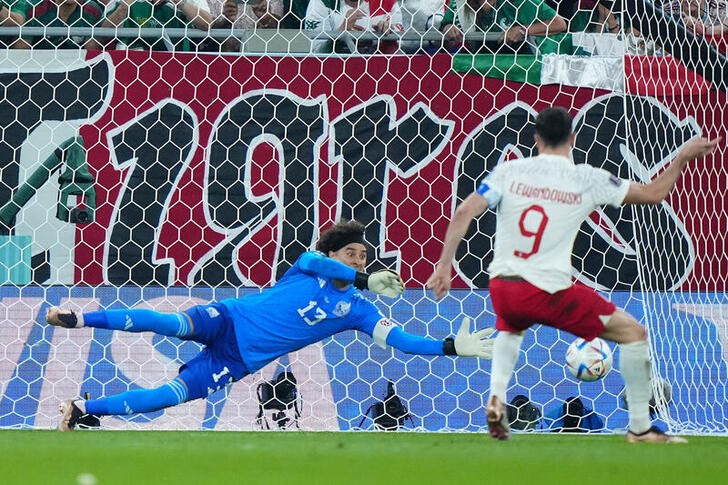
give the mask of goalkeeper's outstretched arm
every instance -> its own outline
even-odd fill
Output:
[[[418,355],[453,355],[491,359],[492,355],[493,339],[489,338],[495,331],[492,327],[470,333],[470,318],[465,317],[455,338],[448,338],[444,340],[439,340],[417,336],[404,332],[400,327],[392,327],[387,336],[386,343],[391,346],[406,353]]]
[[[361,272],[334,259],[326,256],[318,251],[309,251],[300,257],[298,263],[301,270],[306,273],[315,276],[319,276],[352,283],[359,289],[368,289],[373,292],[388,297],[397,297],[404,291],[404,285],[398,274],[389,270],[382,270],[370,274]]]

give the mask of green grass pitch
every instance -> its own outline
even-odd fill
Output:
[[[70,433],[50,431],[0,430],[0,484],[125,484],[310,484],[487,484],[646,484],[719,484],[728,482],[728,437],[692,437],[686,445],[628,444],[621,435],[515,435],[509,442],[494,442],[485,434],[448,433],[444,434],[365,432],[350,433],[272,432],[225,432],[81,431]]]

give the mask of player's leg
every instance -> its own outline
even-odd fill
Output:
[[[601,335],[602,338],[616,342],[620,344],[620,371],[625,382],[625,390],[626,398],[629,403],[629,431],[626,439],[631,442],[641,441],[658,442],[685,442],[685,439],[666,435],[659,430],[653,427],[649,413],[649,404],[652,394],[649,349],[646,330],[629,314],[618,309],[609,318]]]
[[[651,428],[651,421],[649,415],[649,400],[651,396],[649,350],[646,331],[634,318],[618,309],[609,319],[601,336],[603,338],[620,344],[620,371],[625,382],[625,391],[627,400],[630,404],[629,414],[630,418],[629,429],[635,433],[643,433]]]
[[[646,331],[635,319],[598,294],[590,288],[580,284],[576,284],[571,287],[549,296],[547,301],[535,306],[543,312],[537,319],[552,327],[567,331],[586,340],[591,340],[599,336],[620,344],[620,369],[625,381],[625,389],[630,407],[630,430],[627,438],[631,440],[636,436],[643,436],[642,441],[660,441],[666,438],[664,434],[658,436],[651,427],[648,405],[651,396],[649,354]]]
[[[91,400],[81,400],[65,401],[60,407],[62,418],[60,429],[64,431],[72,431],[82,415],[91,414],[96,416],[123,415],[152,412],[204,397],[224,387],[245,376],[248,372],[237,351],[231,347],[236,342],[232,341],[228,346],[223,345],[218,349],[205,348],[194,358],[182,366],[179,375],[173,380],[155,389],[135,389],[117,395]]]
[[[623,311],[617,309],[615,305],[584,285],[576,284],[570,288],[554,294],[550,305],[539,305],[540,308],[546,308],[543,321],[549,325],[569,332],[586,340],[591,340],[598,336],[620,344],[620,370],[625,381],[625,390],[630,407],[630,430],[626,436],[629,441],[675,442],[684,440],[666,435],[652,426],[649,414],[649,400],[651,395],[649,351],[646,330],[633,317]]]
[[[608,318],[603,331],[599,337],[624,345],[628,345],[634,343],[647,342],[647,334],[645,328],[629,314],[617,308],[614,313]]]
[[[46,320],[49,324],[66,328],[75,328],[88,327],[135,332],[150,331],[161,335],[178,337],[183,338],[189,336],[192,330],[192,323],[189,317],[182,313],[163,313],[147,309],[117,309],[97,311],[77,314],[71,310],[62,309],[57,307],[52,307],[47,310]]]
[[[84,415],[89,414],[97,416],[120,415],[151,412],[177,405],[190,400],[189,392],[186,383],[178,377],[176,379],[154,389],[135,389],[117,395],[91,400],[72,400],[64,401],[60,406],[62,417],[60,431],[72,431],[80,418]]]
[[[489,431],[493,438],[501,440],[509,439],[509,427],[504,404],[506,402],[507,387],[514,371],[523,337],[523,332],[515,332],[500,330],[494,342],[491,370],[490,393],[486,409]]]
[[[87,413],[99,416],[152,412],[204,397],[241,378],[249,373],[239,352],[234,326],[231,322],[206,306],[199,306],[188,310],[192,315],[187,317],[199,324],[197,328],[202,330],[202,334],[197,334],[202,340],[210,340],[209,346],[204,348],[197,356],[183,365],[180,369],[179,376],[169,383],[154,389],[141,389],[131,390],[117,395],[93,400],[64,401],[61,405],[62,418],[61,431],[71,431],[80,417]]]
[[[160,335],[176,337],[185,340],[191,340],[210,346],[216,339],[223,328],[225,319],[214,304],[209,305],[199,305],[178,313],[163,313],[147,309],[117,309],[97,311],[77,314],[73,311],[54,307],[49,308],[46,315],[46,320],[50,325],[72,328],[90,327],[133,332],[141,332],[150,331]]]
[[[530,326],[530,322],[519,315],[518,308],[528,307],[520,299],[529,297],[529,291],[525,289],[522,281],[511,281],[493,277],[490,282],[490,295],[493,308],[497,316],[496,323],[496,328],[499,332],[494,341],[493,355],[491,369],[490,392],[486,409],[489,432],[494,439],[503,440],[508,439],[510,429],[504,404],[507,400],[507,387],[513,374],[523,339],[524,330]]]

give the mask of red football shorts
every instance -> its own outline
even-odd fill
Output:
[[[599,316],[611,316],[616,310],[616,306],[602,297],[590,288],[578,283],[567,289],[551,294],[523,280],[505,280],[496,277],[490,280],[490,294],[493,307],[497,317],[495,329],[516,333],[526,329],[535,323],[539,323],[568,332],[589,341],[602,334],[605,326]]]

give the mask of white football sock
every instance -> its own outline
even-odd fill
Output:
[[[519,354],[520,347],[523,339],[523,335],[504,331],[500,331],[495,339],[493,350],[493,354],[491,370],[490,396],[496,395],[505,404],[507,387],[513,373]]]
[[[626,399],[629,410],[629,430],[637,434],[647,431],[651,426],[651,420],[649,414],[649,401],[652,395],[652,390],[650,380],[650,372],[649,349],[647,341],[639,341],[626,344],[620,344],[620,368],[625,384]]]

